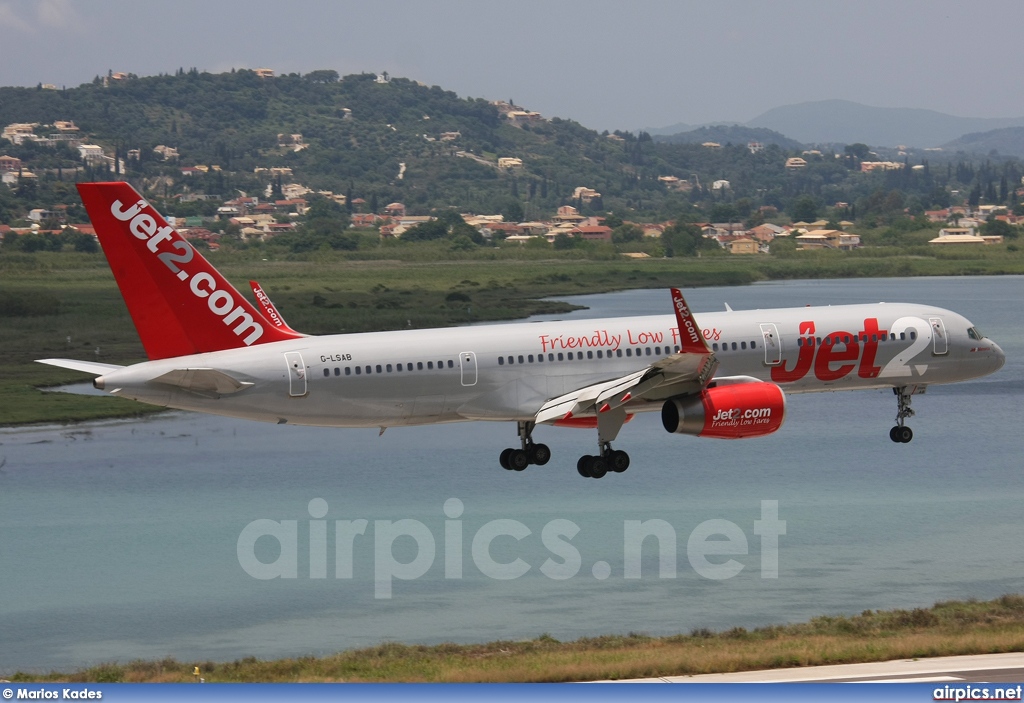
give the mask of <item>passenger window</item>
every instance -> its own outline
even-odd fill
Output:
[[[917,335],[916,336],[916,331],[912,330],[910,332],[910,338],[911,340],[915,340]]]
[[[522,355],[518,355],[518,362],[519,364],[523,364],[524,362],[524,356]]]
[[[387,364],[386,367],[386,371],[389,373],[391,373],[393,369],[391,364]]]
[[[844,336],[843,340],[845,344],[850,344],[851,340],[850,336],[846,335],[848,336]]]
[[[558,361],[563,361],[563,355],[560,351],[557,356]]]
[[[752,349],[756,349],[756,343],[755,341],[751,341],[750,344],[750,348]]]
[[[747,343],[744,341],[743,341],[739,344],[741,345],[741,349],[745,350],[747,347]]]
[[[548,356],[548,360],[549,362],[553,362],[555,359],[555,357],[553,353],[549,353]]]
[[[900,335],[900,339],[901,341],[905,341],[906,337],[906,333],[905,332],[901,332]]]
[[[731,347],[733,351],[737,350],[737,344],[736,342],[732,342],[731,345]]]
[[[598,350],[597,353],[597,358],[603,358],[603,354],[602,350]]]
[[[351,375],[351,367],[345,367],[345,375],[347,376]]]
[[[628,357],[632,357],[632,350],[631,348],[627,348],[626,351],[626,356]]]
[[[871,336],[871,340],[873,343],[878,341],[878,335],[876,334],[872,334]]]
[[[588,351],[587,354],[587,358],[589,359],[593,359],[593,353],[592,351]]]
[[[432,370],[434,368],[433,363],[432,361],[428,361],[427,364],[427,366],[428,370]]]
[[[567,359],[569,360],[573,360],[574,356],[573,357],[573,352],[568,352],[567,355]]]
[[[802,337],[798,337],[797,340],[797,345],[798,347],[802,347],[804,344],[803,339]]]
[[[508,364],[510,365],[514,364],[514,357],[512,356],[508,356]]]
[[[713,343],[712,348],[713,351],[717,352],[718,350],[718,345],[717,343]]]
[[[540,364],[541,363],[544,361],[544,355],[542,354],[538,354],[537,356],[537,360]]]
[[[444,368],[444,364],[443,360],[439,360],[437,363],[437,367],[438,369],[442,369]]]
[[[400,372],[403,370],[403,364],[399,363],[398,362],[396,369],[397,367],[397,371]]]
[[[619,350],[616,350],[616,355],[619,359],[620,358],[623,356],[623,353],[621,349],[617,349]]]
[[[356,375],[360,375],[362,372],[362,367],[357,366],[355,369]]]
[[[335,367],[334,370],[334,375],[336,376],[340,376],[341,371],[339,367]]]
[[[417,369],[419,370],[423,370],[423,362],[417,362]]]
[[[330,374],[330,369],[326,368],[324,368],[324,373],[322,374],[326,377],[328,377]]]
[[[531,355],[528,355],[528,361],[529,363],[533,363],[534,361],[534,357],[531,353]]]
[[[652,354],[652,350],[650,347],[646,347],[645,349],[645,353],[647,356],[651,356]]]
[[[378,364],[375,368],[377,374],[378,373],[382,373],[382,366]]]
[[[498,364],[500,365],[504,365],[504,357],[499,356],[498,359]]]

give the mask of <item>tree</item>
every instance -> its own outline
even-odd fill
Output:
[[[323,84],[334,83],[339,80],[339,75],[336,70],[322,69],[320,70],[315,70],[309,73],[305,74],[304,79],[310,82]]]
[[[861,161],[867,159],[870,154],[870,147],[863,143],[855,143],[844,146],[844,152],[848,157],[852,157]]]
[[[1016,239],[1019,233],[1017,228],[1012,226],[1007,221],[994,219],[984,223],[981,228],[984,235],[993,236],[1001,236],[1005,239]]]
[[[703,237],[701,230],[694,225],[685,223],[678,223],[665,229],[662,234],[662,241],[666,257],[683,256],[692,256],[702,249],[714,249],[720,247],[716,241]]]
[[[576,244],[576,239],[573,237],[564,233],[560,233],[555,236],[553,243],[553,248],[556,250],[567,250],[575,248]]]
[[[816,220],[819,204],[812,196],[804,195],[796,199],[791,205],[789,209],[790,215],[794,221],[801,221],[810,222]]]
[[[505,222],[522,222],[524,217],[524,213],[522,205],[516,200],[508,200],[505,205],[505,206],[500,210]]]
[[[643,231],[637,226],[632,224],[622,224],[612,230],[612,242],[618,244],[632,242],[638,242],[643,241],[644,237]]]

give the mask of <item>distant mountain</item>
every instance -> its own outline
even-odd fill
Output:
[[[690,131],[698,127],[694,125],[680,122],[666,127],[656,128],[643,128],[637,132],[643,131],[653,136],[666,136],[689,131]]]
[[[942,146],[945,151],[962,151],[972,153],[987,154],[994,150],[1001,155],[1015,156],[1024,158],[1024,127],[1009,127],[985,132],[967,134]]]
[[[1024,118],[970,118],[953,116],[930,110],[907,108],[878,108],[843,100],[826,100],[779,107],[768,111],[746,123],[750,127],[762,127],[777,131],[805,143],[834,143],[847,144],[861,142],[873,146],[889,146],[904,145],[923,148],[945,144],[965,134],[1003,128],[1024,126]]]
[[[715,142],[721,144],[745,145],[750,142],[759,142],[766,145],[773,144],[787,150],[800,149],[803,145],[798,142],[770,129],[749,127],[738,125],[712,125],[666,136],[654,136],[655,141],[670,143],[694,143]]]

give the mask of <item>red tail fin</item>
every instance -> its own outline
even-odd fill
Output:
[[[250,280],[249,283],[255,297],[260,306],[264,318],[276,328],[288,333],[298,336],[305,336],[291,328],[284,320],[282,316],[267,294],[257,281]]]
[[[679,329],[680,342],[681,350],[686,353],[706,354],[710,353],[701,328],[697,324],[680,290],[676,288],[671,288],[673,306]]]
[[[299,336],[268,325],[257,310],[206,260],[190,245],[126,182],[77,184],[80,194],[149,358],[158,359],[246,346],[295,338]]]

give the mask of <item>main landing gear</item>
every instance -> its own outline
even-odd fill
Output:
[[[522,471],[529,465],[544,465],[551,459],[551,451],[547,445],[534,443],[532,439],[532,432],[535,426],[534,422],[522,422],[518,423],[518,432],[521,442],[521,448],[507,448],[502,451],[499,457],[499,464],[507,470]]]
[[[912,397],[915,393],[920,392],[916,386],[893,387],[893,392],[897,397],[898,411],[896,419],[896,425],[890,431],[889,435],[891,440],[895,443],[909,443],[913,438],[913,432],[911,428],[905,425],[905,420],[915,414],[911,406]]]
[[[577,470],[582,477],[598,479],[604,477],[609,471],[620,473],[628,469],[630,462],[629,455],[623,450],[613,450],[609,442],[604,442],[601,446],[601,455],[587,455],[581,456],[577,463]]]

